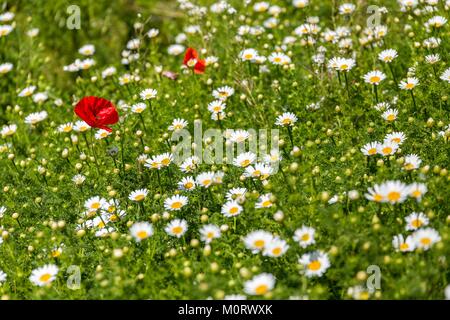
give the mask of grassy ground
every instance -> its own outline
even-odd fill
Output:
[[[373,20],[364,1],[353,1],[356,7],[350,15],[339,14],[340,1],[314,1],[304,8],[297,8],[289,1],[270,0],[272,9],[257,11],[265,6],[252,1],[245,7],[242,1],[228,1],[237,12],[213,12],[212,1],[197,1],[191,10],[189,5],[163,1],[79,1],[81,29],[72,31],[66,27],[68,1],[8,1],[2,11],[15,13],[13,20],[0,22],[14,27],[10,33],[0,37],[0,63],[13,63],[13,69],[0,75],[0,128],[4,128],[0,140],[1,189],[0,294],[4,299],[190,299],[223,298],[238,294],[249,298],[369,299],[443,299],[449,282],[449,211],[449,75],[442,76],[449,67],[449,23],[434,27],[425,25],[434,15],[449,19],[449,4],[441,0],[430,13],[425,3],[403,11],[397,1],[377,1],[389,11],[381,14],[379,27],[367,27]],[[169,127],[175,118],[186,119],[189,132],[194,132],[194,120],[201,120],[204,129],[280,129],[280,160],[278,172],[262,179],[243,178],[244,168],[231,164],[202,164],[193,172],[185,174],[175,162],[159,170],[144,167],[145,160],[172,150]],[[104,97],[116,105],[121,119],[107,138],[95,139],[97,130],[58,132],[59,125],[80,120],[73,112],[74,105],[84,96]],[[182,178],[211,171],[224,173],[222,182],[188,191],[177,188]],[[365,155],[360,149],[369,142],[384,141],[388,133],[403,132],[400,144],[394,142],[392,155]],[[214,121],[207,105],[214,100],[212,90],[225,86],[233,88],[235,93],[226,99],[225,119]],[[382,202],[366,198],[368,189],[392,180],[426,185],[427,192],[415,200],[411,187],[395,186],[379,191]],[[243,212],[232,218],[222,214],[228,190],[239,187],[247,190],[245,198],[238,200]],[[76,59],[87,59],[77,51],[85,44],[95,45],[95,65],[72,73],[62,70]],[[201,58],[210,62],[202,75],[181,67],[186,47],[196,48]],[[243,239],[256,229],[268,231],[275,239],[266,238],[266,249],[253,253]],[[241,51],[252,48],[267,59],[274,52],[284,53],[284,63],[243,61]],[[139,242],[130,230],[136,222],[151,222],[154,234]],[[356,65],[347,72],[327,68],[332,57],[354,58]],[[180,238],[169,235],[165,229],[173,219],[185,219],[189,228]],[[164,200],[178,194],[188,197],[188,204],[178,211],[165,209]],[[307,245],[294,239],[295,231],[303,226],[314,228],[314,242]],[[217,226],[222,233],[209,244],[201,239],[200,229],[209,223]],[[86,209],[86,201],[96,196],[115,202],[115,208]],[[140,47],[127,51],[140,56],[124,65],[122,52],[130,39],[140,39]],[[395,120],[387,121],[375,107],[378,100],[399,111]],[[365,285],[373,282],[369,266],[379,266],[382,287],[371,293]],[[387,76],[377,87],[364,81],[363,76],[376,68]],[[277,117],[289,111],[299,119],[290,126],[277,126]],[[272,257],[268,251],[281,238],[289,248],[280,257]],[[400,253],[391,243],[401,233],[412,250]],[[379,60],[379,52],[394,48],[399,54],[390,64]],[[315,270],[315,255],[305,263],[306,254],[319,250],[323,254],[318,267],[321,275],[308,276]],[[31,125],[24,120],[29,114],[46,110],[47,118]],[[408,77],[419,79],[413,90],[402,90],[397,84]],[[145,188],[148,192],[142,203],[128,199],[133,191]],[[139,94],[149,87],[157,90],[156,98],[144,101]],[[186,37],[179,55],[169,54],[168,48],[181,40]],[[413,168],[407,166],[410,154],[416,154],[422,161]],[[256,205],[266,193],[272,206],[260,209]],[[143,101],[147,108],[140,114],[133,113],[132,106]],[[423,212],[419,223],[406,219],[412,212]],[[118,72],[103,79],[102,71],[113,65]],[[28,86],[37,86],[32,95],[23,97],[19,93]],[[38,269],[45,265],[56,265],[59,272]],[[145,34],[153,27],[160,33],[152,39]],[[72,178],[83,174],[85,181],[77,185]],[[33,271],[39,278],[48,274],[52,277],[29,281]],[[177,72],[177,79],[170,79],[163,71]],[[32,38],[26,33],[35,27],[40,32]],[[15,132],[9,134],[6,125],[17,124]],[[80,288],[73,290],[80,270]],[[113,212],[124,215],[108,222]],[[274,276],[261,279],[256,277],[264,272]],[[299,26],[313,24],[304,34]],[[48,99],[39,100],[38,92],[45,92]],[[433,63],[432,55],[439,54],[439,61]]]

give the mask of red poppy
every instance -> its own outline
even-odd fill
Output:
[[[206,67],[205,60],[200,59],[199,60],[197,51],[194,49],[189,47],[186,51],[183,62],[183,64],[193,69],[193,70],[196,74],[200,74],[204,73]]]
[[[119,119],[117,111],[114,105],[109,101],[103,98],[93,96],[89,96],[81,99],[75,107],[75,113],[91,127],[103,129],[110,132],[113,130],[110,128],[106,125],[111,125],[117,123]]]

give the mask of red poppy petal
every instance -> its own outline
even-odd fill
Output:
[[[200,74],[204,73],[205,69],[206,69],[206,65],[204,60],[199,60],[194,67],[194,72],[198,74]]]
[[[198,54],[196,50],[192,48],[188,47],[190,48],[187,48],[186,52],[184,57],[183,64],[186,65],[188,61],[192,59],[196,59],[198,58]]]
[[[108,125],[117,123],[119,119],[118,114],[115,108],[113,107],[108,107],[98,112],[97,117],[97,122],[102,125]]]

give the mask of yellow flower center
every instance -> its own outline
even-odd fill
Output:
[[[146,197],[142,194],[138,194],[140,195],[136,195],[134,199],[136,201],[141,201]]]
[[[269,288],[268,287],[266,284],[262,284],[258,286],[255,289],[255,293],[258,295],[263,295],[267,293]]]
[[[427,246],[431,244],[431,239],[427,237],[420,239],[421,244],[425,246]]]
[[[264,207],[268,207],[272,204],[270,200],[267,200],[263,202],[262,205]]]
[[[193,183],[191,182],[186,182],[188,183],[184,183],[186,184],[184,185],[186,189],[191,189],[193,187]]]
[[[175,234],[179,234],[183,232],[183,228],[181,226],[177,226],[172,228],[172,232]]]
[[[416,228],[420,228],[422,225],[422,221],[419,219],[415,219],[411,221],[411,223],[412,227]]]
[[[310,238],[309,234],[306,233],[302,235],[301,238],[302,241],[308,241]]]
[[[370,78],[370,82],[372,83],[376,83],[380,82],[381,78],[378,76],[373,76]]]
[[[376,148],[372,148],[368,150],[368,154],[371,155],[373,155],[377,153],[377,149]]]
[[[51,274],[47,273],[42,275],[39,278],[40,281],[46,283],[44,282],[48,282],[50,280],[51,276]]]
[[[139,239],[143,239],[147,238],[148,235],[146,231],[142,230],[142,231],[137,232],[137,236]]]
[[[209,240],[210,239],[214,237],[214,233],[212,232],[208,232],[206,236]]]
[[[373,200],[376,202],[381,202],[383,200],[383,196],[379,194],[375,194],[373,197]]]
[[[163,159],[161,163],[166,166],[170,164],[170,159],[168,158],[164,158],[166,159]]]
[[[258,240],[257,239],[254,243],[254,245],[256,248],[260,248],[264,247],[265,243],[265,241],[261,239]]]
[[[174,209],[178,209],[182,207],[182,202],[178,201],[177,201],[173,203],[172,203],[171,207]]]
[[[281,254],[282,250],[280,247],[276,247],[278,248],[274,248],[272,251],[273,255],[277,256]]]
[[[407,83],[405,87],[408,89],[410,89],[414,88],[414,84],[412,83]]]
[[[388,193],[387,197],[389,201],[393,202],[397,202],[400,199],[401,195],[400,193],[396,191],[391,191],[393,192]]]
[[[253,58],[253,54],[248,53],[244,55],[244,58],[248,60]]]
[[[229,213],[234,215],[235,214],[239,211],[238,207],[232,207],[229,211]]]
[[[411,195],[412,196],[416,198],[420,197],[421,196],[421,192],[418,190],[416,190],[412,192]]]
[[[389,114],[386,119],[389,121],[392,121],[396,119],[396,118],[395,114]]]
[[[98,203],[94,203],[90,206],[94,209],[99,209],[101,205],[99,204],[101,203],[96,202]]]
[[[409,249],[409,245],[406,243],[402,243],[401,245],[400,243],[399,249],[402,251],[404,251]]]
[[[390,147],[386,147],[382,149],[383,154],[388,155],[386,154],[391,154],[392,152],[392,148]]]
[[[312,271],[316,271],[320,269],[321,265],[321,263],[317,260],[315,260],[311,262],[308,265],[308,269]]]
[[[244,167],[248,166],[250,164],[250,160],[249,159],[245,159],[247,160],[243,160],[241,163],[241,166]]]

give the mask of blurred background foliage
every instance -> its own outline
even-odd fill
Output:
[[[175,0],[115,0],[111,1],[99,0],[14,0],[1,3],[1,11],[13,11],[16,15],[16,27],[19,41],[8,41],[6,50],[9,61],[14,60],[15,64],[21,64],[21,70],[30,70],[21,75],[22,81],[35,77],[44,76],[47,81],[62,89],[71,84],[70,79],[74,75],[63,71],[62,66],[70,64],[78,57],[77,51],[83,44],[94,44],[96,48],[95,58],[98,65],[119,65],[121,52],[126,46],[127,41],[135,35],[134,23],[138,22],[145,23],[143,33],[152,28],[157,28],[161,30],[160,42],[165,46],[170,40],[167,36],[171,32],[163,32],[165,28],[171,28],[182,23],[177,23],[183,16],[177,9]],[[69,29],[66,24],[71,14],[69,7],[75,5],[80,8],[80,29]],[[26,32],[33,28],[39,28],[39,36],[33,39],[26,38]]]

